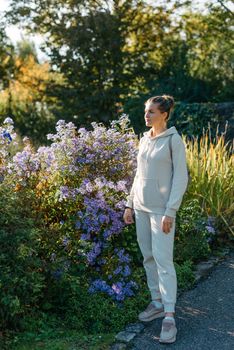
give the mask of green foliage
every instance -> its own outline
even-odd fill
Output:
[[[27,104],[21,103],[15,104],[14,102],[11,106],[11,113],[15,122],[15,126],[22,138],[26,135],[30,138],[35,146],[39,146],[41,144],[47,144],[46,135],[48,132],[52,131],[52,124],[55,120],[54,116],[49,109],[47,104],[42,102],[29,103],[25,102]],[[4,118],[7,114],[6,106],[3,102],[0,106],[0,117]]]
[[[192,199],[185,203],[179,210],[177,214],[176,223],[175,243],[174,252],[174,260],[178,263],[182,263],[190,259],[192,262],[196,262],[205,258],[209,255],[210,251],[210,247],[207,239],[209,236],[207,230],[205,226],[207,225],[206,218],[202,213],[201,208],[197,199]]]
[[[128,317],[123,312],[123,310],[133,303],[129,301],[125,301],[123,306],[121,307],[103,293],[91,294],[87,291],[88,287],[87,280],[87,276],[80,277],[76,275],[72,275],[71,272],[66,274],[58,281],[51,282],[49,292],[43,305],[42,303],[42,309],[50,309],[49,312],[53,311],[55,313],[60,317],[64,325],[67,327],[81,331],[85,334],[96,334],[101,332],[118,331],[127,322],[133,320],[133,312],[129,310]]]
[[[204,130],[205,130],[209,127],[210,132],[210,136],[213,140],[217,135],[217,130],[220,136],[222,132],[226,131],[226,140],[233,138],[234,126],[232,116],[233,107],[234,107],[233,103],[227,104],[215,104],[211,102],[207,103],[193,103],[189,104],[181,102],[177,102],[175,108],[170,117],[169,125],[174,125],[182,133],[191,138],[196,136],[200,137],[204,134]]]
[[[6,349],[21,350],[38,349],[39,346],[49,350],[60,349],[70,349],[72,346],[80,349],[101,350],[108,349],[108,345],[114,341],[114,335],[119,331],[123,329],[125,325],[136,320],[139,310],[143,310],[150,299],[150,294],[146,282],[145,272],[143,266],[135,269],[134,274],[134,278],[140,286],[137,297],[131,298],[125,301],[123,306],[119,307],[111,302],[103,295],[92,296],[88,295],[85,286],[85,276],[81,278],[74,275],[64,275],[63,279],[55,283],[50,290],[49,300],[46,299],[47,306],[32,317],[26,316],[21,320],[22,328],[28,330],[23,333],[12,333],[9,337]],[[191,261],[186,261],[180,265],[175,263],[179,288],[184,289],[191,287],[194,281]],[[45,310],[51,302],[56,304],[54,309]],[[3,345],[1,349],[5,349]]]
[[[0,185],[0,195],[1,199],[0,204],[0,244],[1,248],[0,257],[0,329],[4,329],[7,327],[18,327],[20,319],[23,315],[30,313],[30,308],[36,308],[41,297],[45,286],[44,281],[45,279],[42,272],[43,263],[40,259],[38,245],[39,232],[35,227],[30,217],[28,208],[23,207],[17,195]]]
[[[126,225],[122,231],[118,238],[119,238],[117,243],[119,247],[123,247],[131,256],[133,260],[133,264],[136,268],[136,266],[141,266],[142,264],[142,255],[137,241],[135,225]]]
[[[183,263],[179,264],[175,262],[174,264],[175,266],[177,278],[178,287],[183,290],[183,289],[187,289],[193,286],[195,279],[195,277],[193,271],[193,262],[192,264],[191,260],[185,260]]]

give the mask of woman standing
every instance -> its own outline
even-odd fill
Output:
[[[159,342],[170,343],[175,342],[177,330],[174,316],[177,290],[177,279],[173,259],[173,254],[176,212],[179,208],[188,183],[185,146],[181,137],[174,126],[167,128],[167,122],[174,104],[174,97],[167,95],[152,97],[145,102],[145,125],[152,128],[140,139],[137,161],[137,170],[130,193],[127,200],[123,218],[126,224],[134,223],[133,214],[135,214],[137,240],[143,256],[143,264],[146,272],[147,282],[151,295],[151,301],[145,311],[139,313],[139,319],[146,322],[164,316]]]

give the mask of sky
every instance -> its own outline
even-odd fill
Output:
[[[21,29],[19,29],[19,27],[11,25],[6,28],[6,33],[13,43],[14,44],[21,40],[23,36],[30,40],[34,42],[37,51],[38,57],[41,62],[45,61],[49,58],[40,50],[40,46],[43,42],[43,37],[39,35],[30,35],[26,34],[26,32]],[[206,0],[193,0],[193,5],[194,9],[198,9],[205,10],[205,6]],[[8,8],[10,1],[11,0],[0,0],[0,16],[1,18],[3,12]],[[229,1],[228,4],[230,9],[233,8],[233,1]],[[149,3],[155,3],[155,0],[148,0]]]

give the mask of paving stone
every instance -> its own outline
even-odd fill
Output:
[[[122,331],[118,333],[115,337],[115,338],[117,341],[121,341],[125,343],[127,343],[131,341],[136,335],[136,333],[126,331]]]
[[[145,327],[142,323],[138,322],[139,323],[131,323],[128,325],[127,326],[125,329],[125,331],[130,332],[137,333],[137,334],[141,332]]]

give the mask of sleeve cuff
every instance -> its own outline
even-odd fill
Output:
[[[167,216],[174,217],[175,219],[176,215],[176,210],[175,209],[167,208],[166,209],[164,215]]]
[[[129,199],[125,204],[125,207],[128,207],[133,209],[133,201]]]

